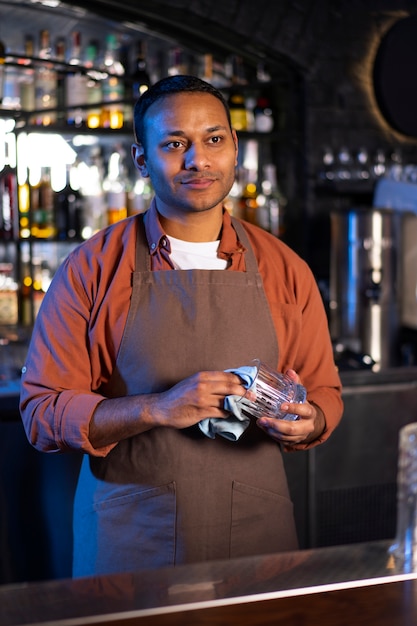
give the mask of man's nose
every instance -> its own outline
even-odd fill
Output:
[[[209,164],[208,154],[206,148],[203,144],[192,144],[188,149],[185,154],[185,168],[188,169],[202,170],[207,168]]]

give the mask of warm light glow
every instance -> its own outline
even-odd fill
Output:
[[[23,185],[28,180],[31,185],[35,185],[40,182],[42,175],[42,168],[46,168],[50,169],[51,186],[54,191],[60,191],[66,186],[66,178],[67,166],[74,163],[77,155],[65,139],[60,135],[52,133],[20,133],[17,139],[17,152],[19,156],[17,167],[17,176],[19,185]]]

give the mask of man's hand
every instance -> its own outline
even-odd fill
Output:
[[[243,396],[247,391],[239,377],[232,373],[220,371],[205,371],[194,375],[180,382],[170,389],[160,394],[154,394],[150,409],[158,426],[167,426],[180,429],[191,426],[206,418],[225,418],[230,417],[230,412],[224,410],[224,400],[227,395],[234,395]]]
[[[281,403],[281,409],[286,412],[300,416],[300,420],[285,420],[273,418],[262,417],[257,420],[257,425],[267,434],[280,443],[287,447],[295,444],[304,443],[308,443],[318,438],[323,432],[325,428],[325,418],[320,408],[307,401],[303,403]],[[300,382],[299,377],[294,370],[287,370],[286,374],[296,382]]]
[[[193,425],[204,419],[213,417],[222,418],[230,417],[230,413],[224,410],[223,406],[225,395],[243,395],[247,392],[239,376],[229,372],[219,371],[203,371],[183,380],[165,392],[135,395],[109,399],[104,398],[96,408],[89,425],[89,439],[92,445],[97,448],[113,445],[122,440],[147,431],[155,427],[167,427],[182,429]]]

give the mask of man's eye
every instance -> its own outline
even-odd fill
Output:
[[[171,141],[166,144],[166,146],[167,148],[176,149],[182,146],[182,144],[180,141],[174,140],[176,141]]]
[[[221,142],[222,138],[221,136],[214,136],[210,138],[210,141],[213,143],[217,143]]]

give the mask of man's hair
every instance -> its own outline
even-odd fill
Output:
[[[158,81],[140,96],[135,105],[134,110],[134,130],[136,142],[144,147],[145,124],[144,122],[146,113],[150,106],[157,101],[170,95],[187,92],[207,93],[212,95],[218,99],[224,107],[230,128],[231,126],[231,121],[229,108],[225,98],[219,90],[214,87],[209,83],[194,76],[186,75],[177,75],[164,78]]]

